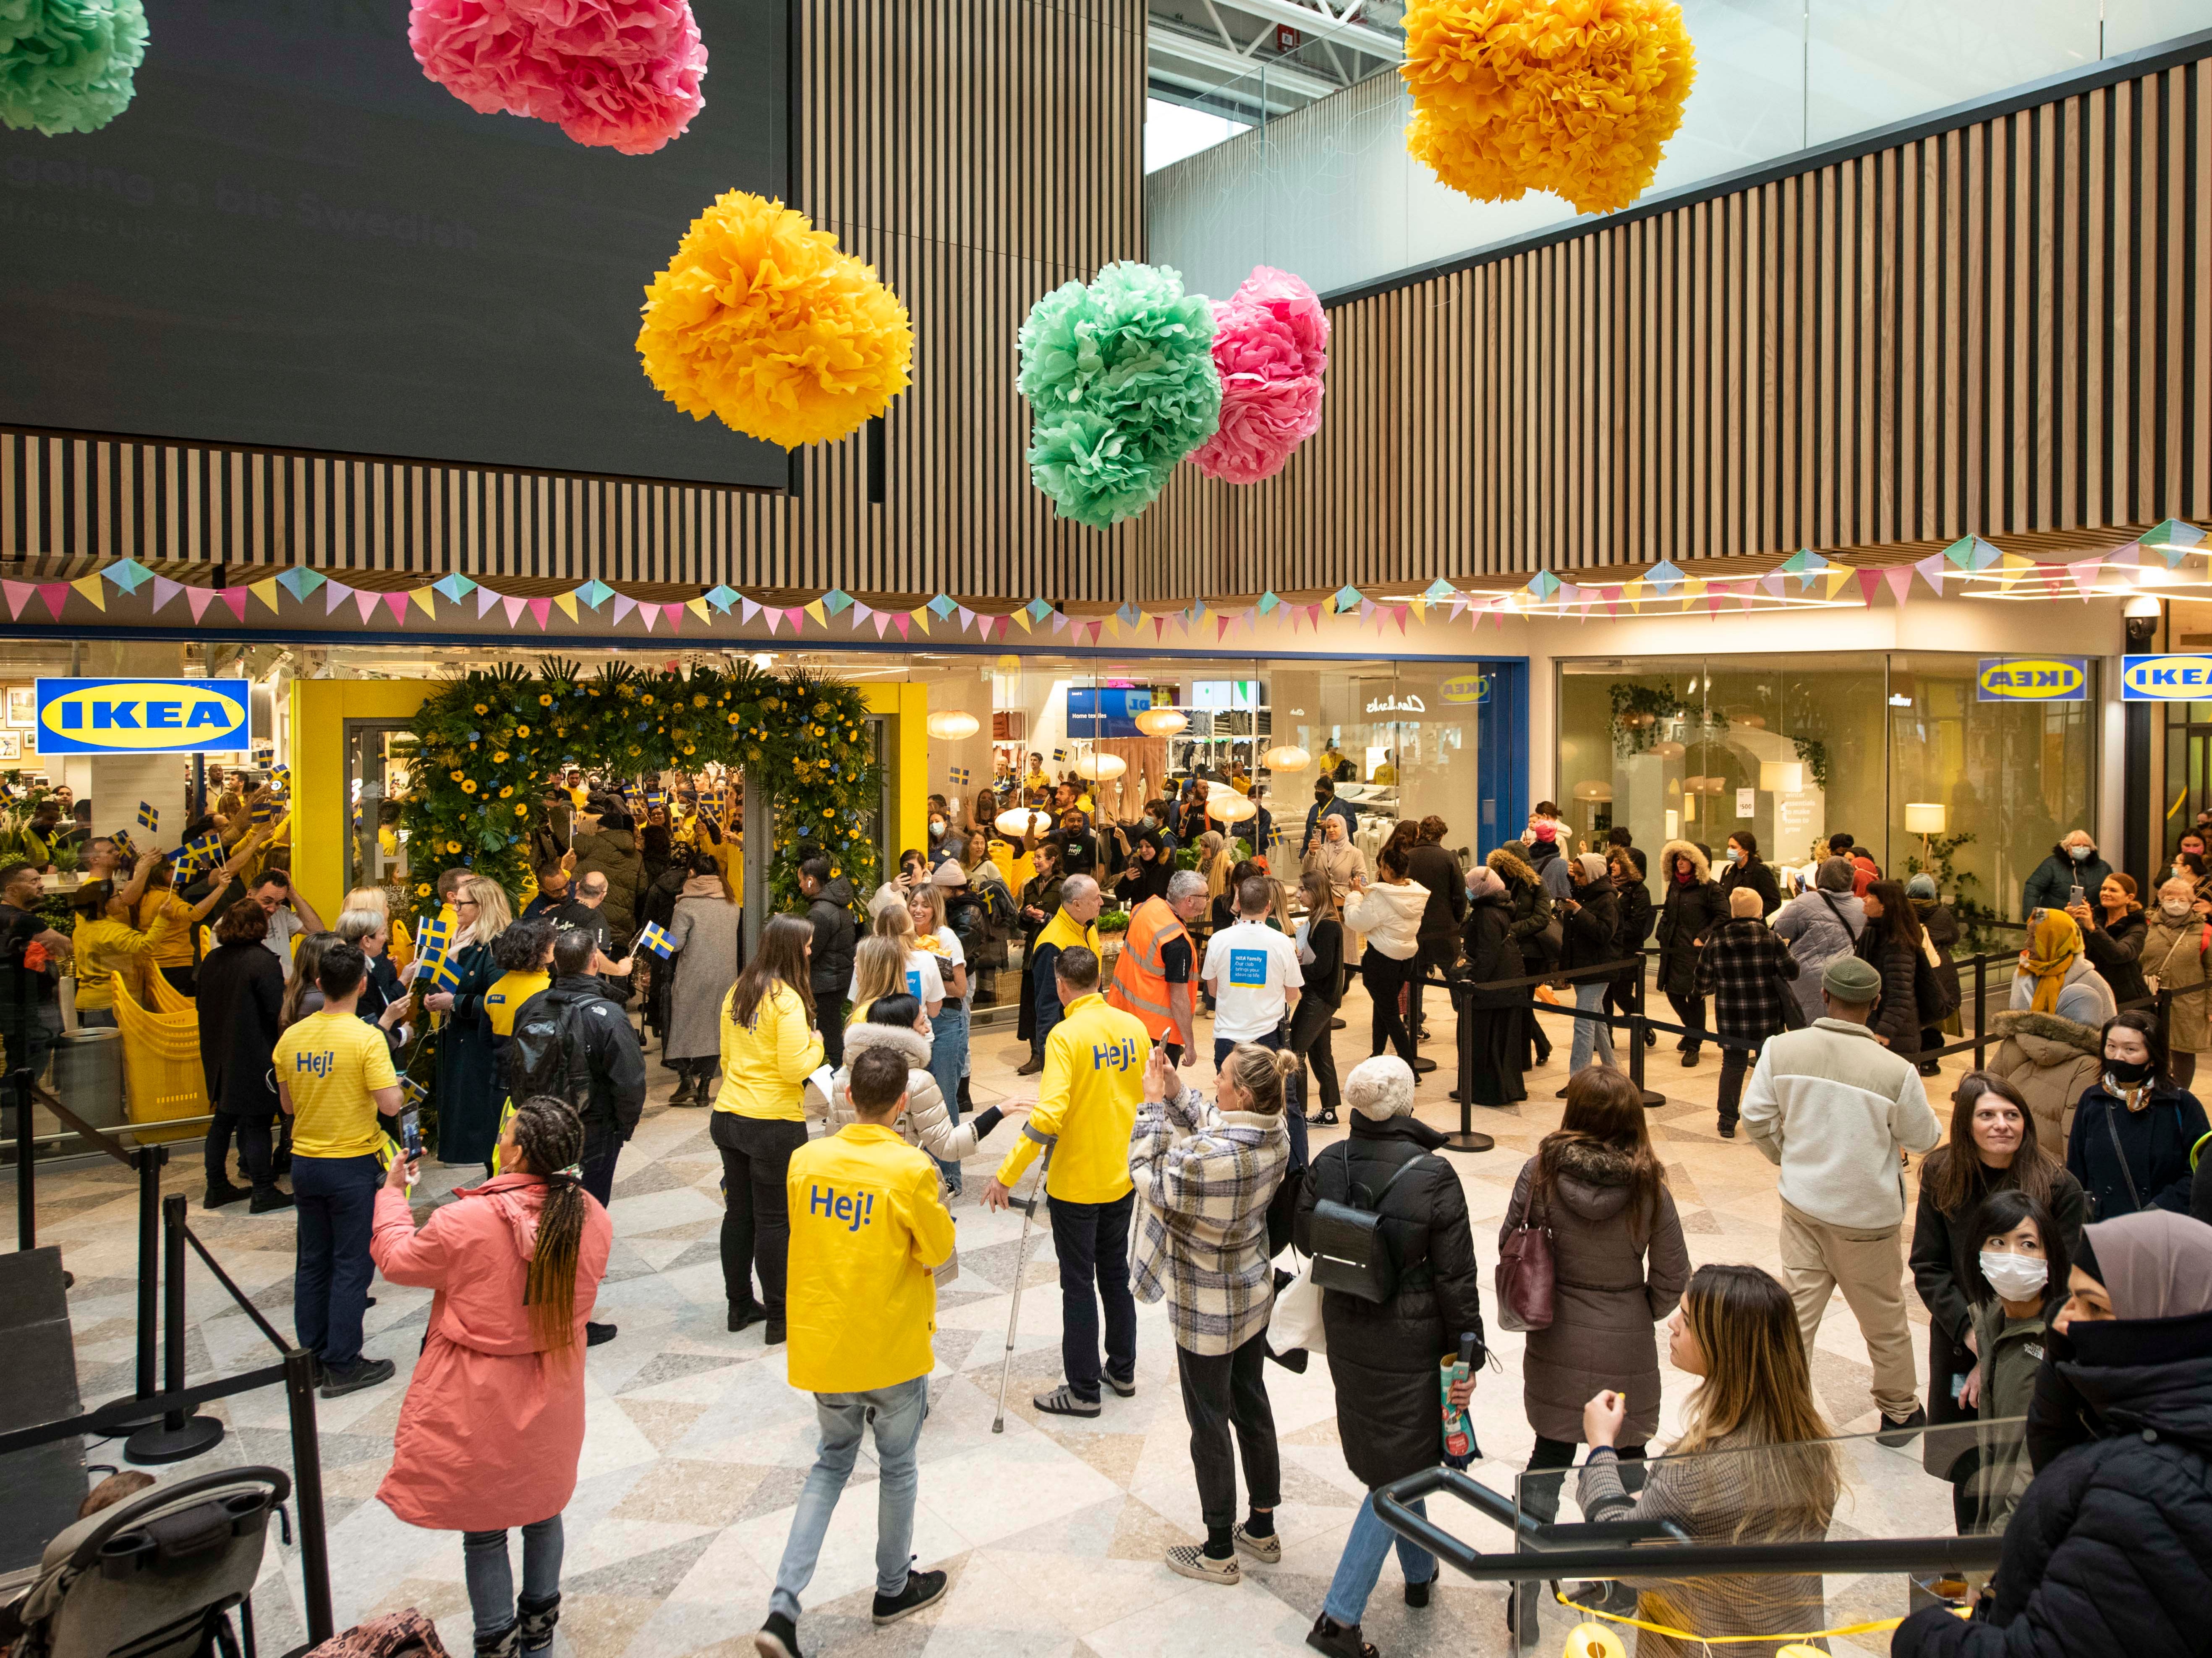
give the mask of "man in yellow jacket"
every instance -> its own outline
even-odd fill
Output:
[[[1128,1150],[1152,1044],[1142,1020],[1109,1005],[1098,993],[1099,962],[1094,950],[1076,943],[1060,950],[1054,963],[1059,1002],[1066,1011],[1048,1037],[1039,1099],[1024,1131],[981,1197],[987,1207],[1001,1210],[1040,1145],[1053,1145],[1045,1186],[1062,1290],[1064,1384],[1033,1400],[1046,1413],[1093,1418],[1102,1413],[1099,1303],[1103,1304],[1105,1355],[1103,1380],[1123,1398],[1135,1393],[1135,1311],[1128,1271],[1128,1241],[1133,1204]]]
[[[1081,946],[1097,955],[1101,944],[1095,923],[1103,908],[1103,895],[1095,878],[1079,873],[1068,875],[1062,884],[1060,908],[1030,944],[1028,969],[1033,986],[1033,1016],[1030,1058],[1017,1071],[1018,1076],[1036,1075],[1043,1069],[1049,1031],[1062,1017],[1066,1002],[1057,992],[1054,964],[1058,954],[1066,947]]]
[[[788,1381],[815,1394],[821,1436],[776,1575],[769,1614],[754,1640],[762,1658],[800,1658],[795,1625],[834,1509],[854,1467],[864,1430],[872,1417],[880,1479],[874,1624],[894,1623],[937,1601],[946,1590],[946,1572],[910,1570],[918,1438],[926,1413],[935,1322],[935,1271],[954,1254],[954,1225],[939,1195],[937,1164],[890,1127],[907,1106],[908,1061],[896,1049],[872,1048],[857,1054],[848,1074],[856,1121],[792,1153],[787,1175]]]

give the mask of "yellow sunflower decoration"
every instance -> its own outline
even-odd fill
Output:
[[[1407,131],[1407,149],[1445,184],[1478,200],[1512,201],[1530,189],[1554,191],[1583,212],[1603,212],[1629,206],[1650,185],[1664,144],[1676,132],[1696,70],[1692,48],[1674,0],[1410,0],[1405,14],[1406,56],[1400,70],[1413,95],[1415,114]]]
[[[816,230],[801,214],[756,195],[734,191],[724,194],[690,227],[674,258],[648,287],[637,344],[647,375],[667,399],[697,420],[713,414],[739,432],[787,447],[842,439],[877,416],[908,386],[914,339],[905,309],[866,264],[838,250],[835,235]]]

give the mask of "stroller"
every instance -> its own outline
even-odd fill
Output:
[[[250,1594],[261,1570],[269,1515],[278,1512],[288,1543],[290,1526],[280,1506],[291,1493],[289,1475],[272,1467],[246,1467],[211,1472],[152,1488],[70,1525],[47,1545],[38,1578],[14,1610],[24,1626],[15,1658],[256,1658]],[[238,1631],[228,1614],[240,1610]]]

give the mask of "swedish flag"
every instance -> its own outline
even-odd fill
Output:
[[[251,822],[256,825],[264,825],[271,822],[275,815],[276,803],[264,796],[256,799],[251,809]]]
[[[149,803],[142,800],[137,811],[137,822],[150,833],[157,832],[159,815],[157,809]]]
[[[637,947],[644,948],[664,958],[670,957],[675,947],[672,940],[657,923],[648,922],[637,937],[635,943]]]
[[[434,984],[440,969],[443,967],[451,941],[451,928],[442,919],[431,918],[422,921],[417,930],[416,942],[416,956],[417,963],[430,973]]]
[[[222,845],[218,835],[210,830],[181,846],[176,856],[175,865],[179,878],[189,880],[203,870],[218,865],[222,859]]]

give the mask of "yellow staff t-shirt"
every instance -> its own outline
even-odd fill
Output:
[[[351,1013],[322,1011],[305,1017],[285,1031],[272,1053],[276,1079],[289,1091],[295,1118],[293,1149],[295,1156],[330,1159],[377,1155],[385,1143],[373,1095],[378,1090],[398,1086],[385,1033]]]
[[[550,987],[550,975],[542,970],[525,972],[508,970],[484,993],[484,1009],[496,1036],[512,1036],[514,1018],[523,1005],[533,996]]]

